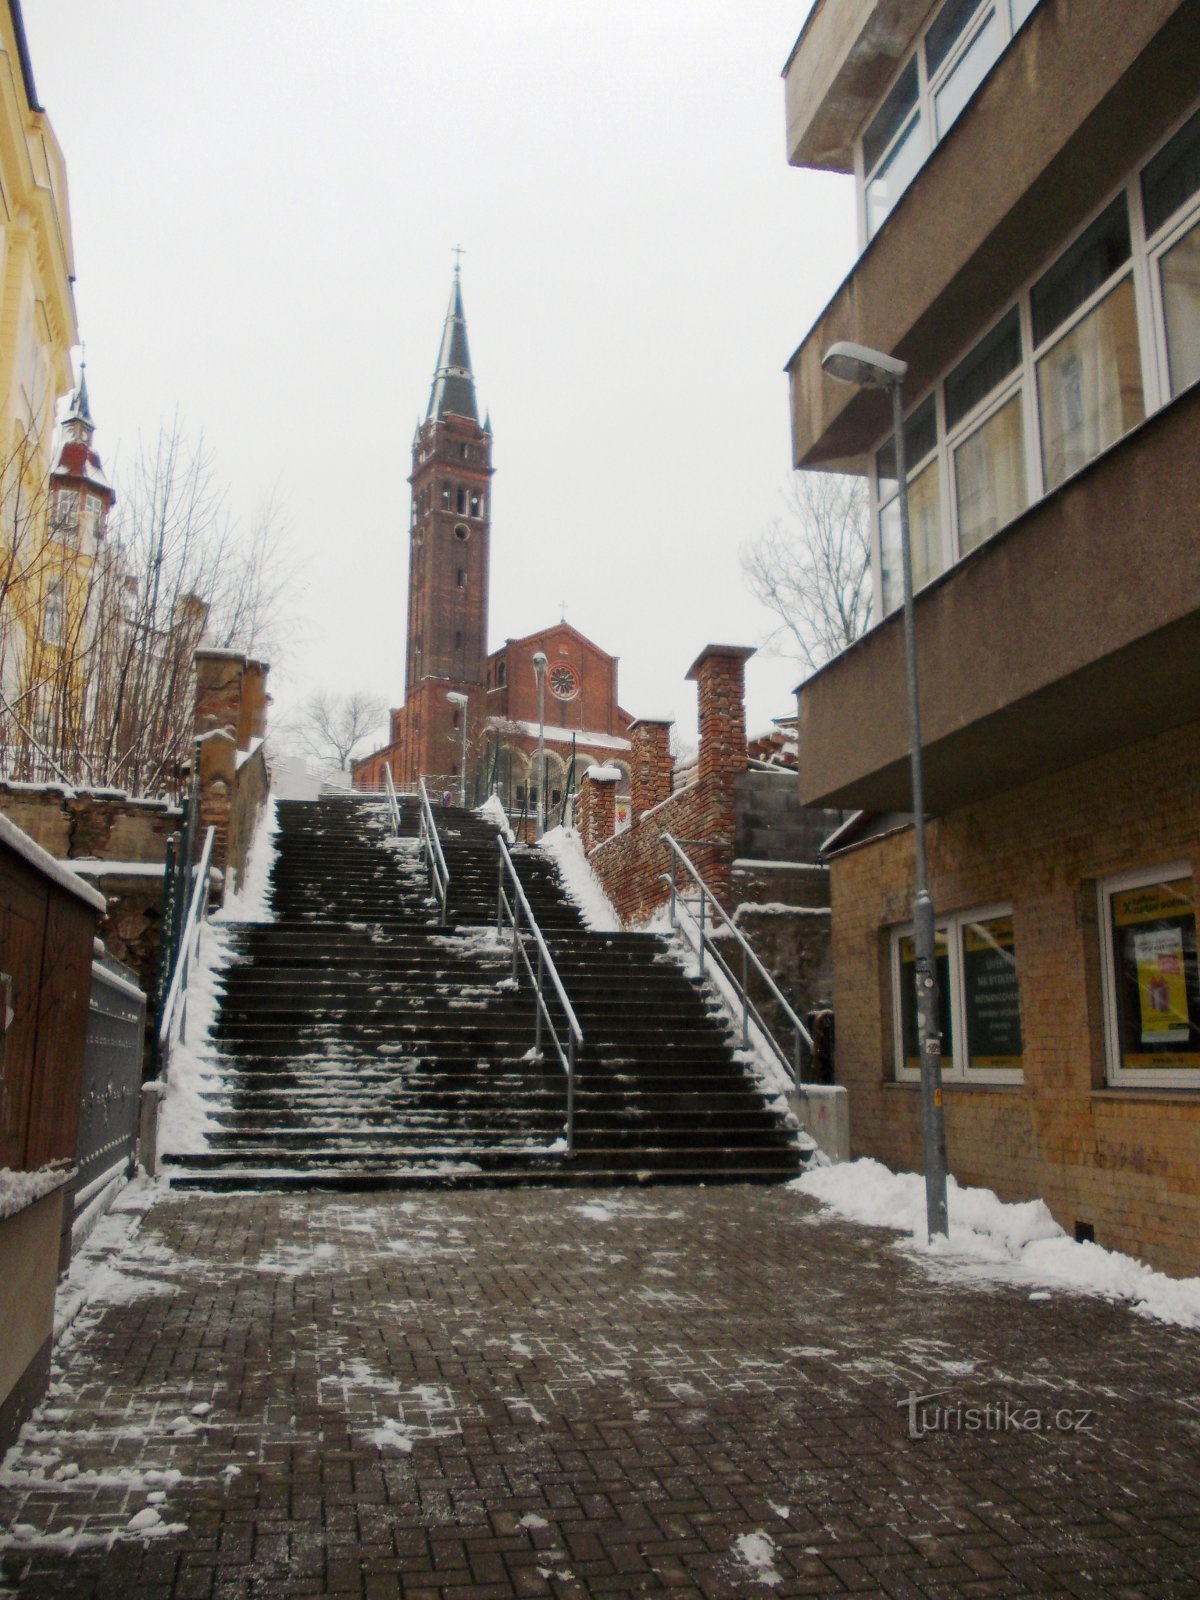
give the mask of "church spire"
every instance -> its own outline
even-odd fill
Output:
[[[71,397],[67,413],[63,420],[64,428],[81,438],[89,438],[95,430],[95,424],[91,415],[86,382],[86,362],[81,362],[79,383]],[[71,424],[81,425],[74,430],[70,429]]]
[[[450,301],[445,320],[437,366],[432,386],[426,420],[439,420],[449,414],[469,419],[478,424],[478,412],[462,301],[459,266],[456,262]]]

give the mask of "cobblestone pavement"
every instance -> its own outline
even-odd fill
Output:
[[[1101,1301],[942,1278],[895,1247],[894,1235],[826,1219],[796,1191],[717,1188],[655,1191],[468,1193],[421,1197],[167,1195],[150,1210],[64,1346],[53,1392],[0,1485],[1,1591],[74,1600],[243,1600],[267,1596],[481,1600],[511,1596],[1028,1595],[1200,1596],[1200,1417],[1196,1338]],[[915,1415],[945,1428],[911,1439],[907,1394],[941,1392]]]

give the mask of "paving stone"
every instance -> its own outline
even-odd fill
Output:
[[[720,1596],[861,1594],[900,1597],[1062,1595],[1158,1600],[1200,1594],[1200,1485],[1196,1477],[1197,1339],[1091,1297],[1034,1302],[1014,1287],[943,1280],[896,1247],[894,1236],[821,1218],[810,1201],[785,1189],[733,1187],[707,1190],[463,1192],[428,1196],[162,1194],[117,1261],[113,1303],[93,1302],[59,1348],[51,1393],[0,1477],[0,1529],[31,1524],[34,1538],[0,1534],[0,1592],[59,1600],[299,1600],[318,1595],[354,1600],[488,1600],[494,1596]],[[1050,1416],[1066,1407],[1095,1413],[1087,1431],[965,1431],[953,1409],[1008,1404]],[[943,1419],[937,1430],[910,1438],[906,1397],[937,1394]],[[144,1538],[127,1525],[154,1492],[167,1534]],[[776,1583],[747,1557],[768,1553]]]

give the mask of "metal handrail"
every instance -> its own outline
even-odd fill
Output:
[[[661,836],[662,841],[693,881],[698,891],[698,913],[676,886],[676,866],[662,876],[670,887],[670,916],[672,925],[677,926],[677,905],[683,905],[698,931],[697,957],[700,977],[704,978],[706,950],[734,990],[742,1009],[742,1048],[749,1047],[751,1019],[797,1087],[802,1085],[804,1051],[811,1057],[814,1049],[813,1036],[779,988],[742,932],[727,914],[675,838],[665,831]],[[750,996],[749,981],[751,969],[777,1004],[793,1035],[793,1051],[790,1059]],[[740,979],[714,942],[708,926],[718,919],[732,936],[741,953],[741,974]]]
[[[431,893],[438,902],[440,910],[440,923],[444,925],[447,918],[447,902],[450,877],[423,776],[418,781],[418,794],[420,805],[420,834]]]
[[[567,1081],[566,1155],[574,1154],[575,1082],[577,1061],[584,1042],[584,1034],[528,900],[503,836],[497,835],[499,862],[497,913],[497,935],[502,937],[506,920],[512,931],[512,981],[518,982],[518,958],[522,961],[536,996],[534,1050],[538,1058],[542,1057],[543,1024],[547,1028]],[[545,997],[545,981],[548,977],[561,1007],[566,1025],[566,1043],[561,1039]],[[536,973],[525,945],[523,934],[531,936],[537,952]],[[511,883],[512,897],[510,901],[505,885],[506,872]]]
[[[175,1041],[186,1041],[187,991],[190,968],[196,956],[201,928],[207,915],[209,899],[211,862],[216,831],[211,825],[207,831],[201,855],[194,878],[191,899],[181,928],[179,947],[160,1023],[157,1043],[160,1075],[165,1078],[169,1068],[170,1053]]]
[[[399,805],[390,766],[385,764],[383,769],[384,775],[384,790],[388,806],[393,836],[399,836],[401,829],[401,821]]]

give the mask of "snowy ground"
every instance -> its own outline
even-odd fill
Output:
[[[1138,1260],[1089,1242],[1075,1242],[1054,1220],[1042,1199],[1004,1204],[991,1190],[961,1187],[951,1176],[948,1182],[949,1238],[928,1241],[924,1176],[916,1173],[894,1173],[880,1162],[867,1158],[810,1170],[789,1186],[818,1200],[838,1215],[856,1222],[892,1228],[910,1235],[900,1245],[922,1259],[933,1272],[966,1278],[987,1278],[1031,1287],[1030,1299],[1049,1299],[1051,1292],[1087,1293],[1127,1302],[1140,1314],[1186,1328],[1200,1329],[1200,1278],[1178,1279],[1159,1273]]]
[[[684,1594],[1194,1594],[1195,1337],[1096,1297],[1058,1296],[1032,1303],[1026,1286],[948,1273],[931,1286],[923,1260],[793,1192],[770,1187],[354,1196],[181,1194],[143,1185],[128,1189],[102,1228],[127,1230],[116,1255],[73,1274],[81,1305],[57,1352],[52,1391],[0,1469],[0,1587],[46,1596],[161,1596],[442,1591],[574,1596],[672,1590]],[[938,1398],[918,1438],[911,1432],[912,1402]],[[987,1433],[961,1425],[973,1406],[990,1419]]]

